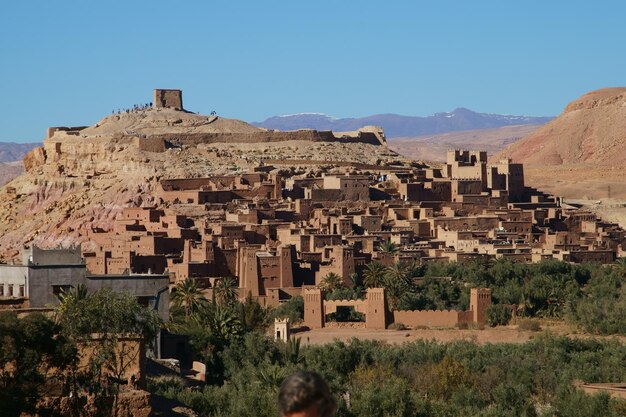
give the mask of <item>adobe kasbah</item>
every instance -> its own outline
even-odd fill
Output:
[[[566,341],[572,327],[587,333],[620,333],[617,307],[590,316],[587,312],[601,309],[586,292],[612,281],[619,288],[625,232],[618,224],[602,220],[596,213],[525,184],[524,166],[506,157],[489,159],[486,150],[449,149],[444,163],[426,163],[409,159],[391,150],[382,127],[366,126],[354,131],[338,132],[311,129],[285,130],[262,128],[212,112],[207,117],[184,109],[182,90],[155,89],[151,102],[115,110],[92,126],[50,127],[42,144],[23,157],[25,172],[3,187],[0,212],[4,221],[0,228],[0,308],[16,329],[29,320],[54,320],[58,334],[50,334],[50,343],[73,342],[76,354],[58,367],[46,359],[36,365],[45,383],[31,407],[72,414],[73,398],[82,398],[87,415],[147,415],[173,408],[158,401],[177,399],[191,410],[204,410],[185,395],[203,395],[188,386],[229,386],[226,368],[245,359],[253,345],[282,359],[270,366],[295,369],[315,362],[316,349],[337,349],[344,353],[361,343],[350,338],[380,340],[366,349],[388,349],[387,343],[403,344],[409,355],[423,348],[419,339],[463,340],[480,350],[483,343],[551,343],[530,341],[546,325]],[[434,381],[448,371],[467,388],[487,371],[470,370],[451,353],[432,353],[439,359],[420,365],[419,374],[431,372]],[[566,381],[569,388],[610,398],[626,395],[617,376]],[[355,387],[365,378],[390,378],[386,370],[368,365],[370,353],[361,353],[349,377]],[[448,394],[428,391],[436,400],[443,408]],[[0,367],[9,373],[20,361],[13,358]],[[94,383],[71,384],[75,375]],[[434,342],[429,349],[449,349]],[[261,415],[275,415],[273,405]]]
[[[527,263],[553,259],[577,263],[593,261],[607,265],[621,255],[624,231],[615,224],[604,222],[593,214],[562,204],[561,199],[525,186],[523,165],[507,159],[489,163],[485,151],[448,150],[446,163],[439,168],[416,162],[356,163],[343,166],[332,161],[260,159],[245,172],[193,178],[159,178],[152,204],[122,208],[109,229],[92,227],[76,240],[84,245],[79,254],[75,249],[48,251],[34,247],[23,251],[22,260],[0,265],[0,294],[7,298],[5,308],[21,302],[32,307],[46,307],[62,289],[85,283],[90,287],[112,276],[121,288],[139,290],[138,296],[167,303],[161,288],[192,278],[210,292],[223,277],[235,277],[240,300],[251,296],[265,306],[276,306],[294,296],[309,294],[317,300],[325,279],[330,274],[338,275],[346,286],[354,286],[353,274],[361,278],[367,265],[375,261],[389,268],[396,263],[457,262],[506,258]],[[219,143],[237,144],[300,141],[328,143],[363,143],[386,148],[383,129],[369,126],[356,132],[338,134],[328,131],[301,130],[284,132],[260,129],[243,132],[201,130],[219,121],[218,115],[200,116],[184,111],[181,90],[156,90],[152,107],[134,108],[108,117],[103,125],[128,118],[155,119],[165,128],[154,134],[126,129],[99,135],[99,127],[50,127],[42,148],[35,149],[25,160],[29,171],[51,168],[66,177],[75,177],[84,166],[78,162],[80,148],[110,148],[113,141],[141,151],[146,157]],[[476,312],[471,320],[445,312],[416,312],[403,315],[403,324],[452,324],[468,320],[484,324],[484,312]],[[386,304],[372,313],[370,296],[356,308],[366,312],[368,326],[385,327],[399,316],[388,314]],[[30,277],[48,275],[62,264],[67,271],[45,284]],[[320,327],[319,309],[304,321],[312,327]],[[284,166],[317,166],[302,173],[285,170]],[[335,303],[324,307],[327,313],[336,308]],[[141,291],[135,286],[138,281],[146,282]],[[6,192],[15,196],[16,190],[8,186]]]

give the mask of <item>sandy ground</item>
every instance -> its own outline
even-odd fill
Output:
[[[619,199],[626,199],[626,167],[620,166],[601,166],[584,164],[574,166],[570,165],[538,167],[525,166],[524,169],[526,185],[532,186],[542,191],[556,194],[566,198],[583,199],[604,199],[608,198]]]
[[[403,330],[374,330],[362,328],[328,328],[311,330],[294,334],[293,337],[300,338],[303,345],[323,345],[337,340],[345,342],[355,338],[363,340],[376,340],[394,344],[401,344],[418,340],[434,340],[440,342],[450,342],[462,340],[480,344],[497,343],[524,343],[541,334],[548,333],[559,336],[566,336],[574,338],[589,338],[596,337],[604,339],[616,339],[626,344],[626,337],[620,336],[595,336],[576,333],[571,327],[564,324],[547,325],[543,324],[542,330],[535,332],[518,330],[516,325],[491,328],[486,328],[482,330],[438,329]]]

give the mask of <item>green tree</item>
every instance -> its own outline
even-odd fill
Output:
[[[342,287],[344,287],[344,283],[342,277],[337,274],[333,272],[329,272],[322,280],[319,286],[326,291],[330,293]]]
[[[197,285],[197,281],[190,277],[181,282],[177,283],[172,292],[171,297],[174,308],[174,313],[178,310],[182,310],[185,318],[189,318],[190,315],[198,311],[207,301],[203,294],[200,291]]]
[[[377,261],[373,261],[366,265],[363,273],[364,277],[364,283],[366,288],[379,288],[384,286],[385,281],[385,277],[387,273],[387,269],[384,265]]]
[[[83,284],[79,284],[77,287],[69,289],[68,291],[63,290],[58,296],[59,304],[57,308],[57,313],[62,314],[72,305],[76,303],[86,299],[88,296],[88,292],[87,287]]]
[[[240,314],[240,320],[243,330],[247,332],[257,330],[262,330],[266,328],[268,324],[269,315],[267,310],[261,306],[257,300],[253,299],[250,293],[243,302],[239,304]]]
[[[429,415],[424,412],[406,380],[390,372],[385,372],[376,367],[374,368],[358,368],[351,376],[349,395],[349,410],[354,416],[383,417],[391,416],[396,417],[417,417]]]
[[[42,391],[46,382],[50,385],[60,382],[60,375],[75,357],[75,351],[63,337],[58,336],[58,326],[51,320],[41,314],[36,313],[19,320],[13,312],[0,312],[0,399],[2,415],[9,416],[19,416],[22,412],[37,413],[37,403],[41,396],[45,395]]]
[[[379,252],[387,254],[395,254],[400,251],[398,245],[388,240],[386,240],[379,243],[377,248]]]
[[[126,342],[122,336],[137,335],[143,338],[149,345],[153,344],[160,325],[160,321],[156,312],[140,305],[135,296],[125,292],[115,292],[109,289],[101,289],[84,298],[67,305],[64,310],[57,315],[61,335],[75,345],[90,345],[89,365],[81,373],[78,369],[78,359],[72,365],[71,397],[76,402],[81,394],[80,385],[101,399],[113,397],[113,414],[117,413],[119,387],[122,377],[137,359],[140,353],[135,344]]]
[[[412,265],[400,262],[396,262],[392,267],[387,268],[385,276],[384,284],[390,308],[392,309],[397,309],[398,303],[401,297],[413,289],[413,281],[412,283],[414,269]]]
[[[271,311],[271,318],[282,318],[287,317],[291,321],[289,322],[293,324],[301,322],[304,318],[304,299],[300,296],[295,296],[286,301],[287,302],[282,303]]]
[[[216,299],[219,304],[223,305],[232,306],[236,301],[238,296],[237,287],[237,281],[232,277],[228,276],[221,279],[216,282],[214,290],[214,294]]]
[[[490,326],[507,325],[512,317],[511,309],[508,305],[498,304],[493,304],[487,308],[487,322]]]
[[[606,275],[599,275],[591,279],[588,284],[583,293],[583,298],[578,301],[574,307],[573,316],[574,321],[582,325],[585,330],[593,333],[608,334],[620,333],[626,335],[626,286],[623,279],[616,274],[607,273]]]
[[[232,339],[241,335],[243,330],[240,322],[238,318],[231,309],[218,305],[213,308],[213,314],[209,315],[208,322],[212,335],[222,343],[228,342]]]
[[[301,338],[292,337],[285,345],[285,362],[290,363],[296,365],[301,363],[304,361],[304,357],[301,354]]]

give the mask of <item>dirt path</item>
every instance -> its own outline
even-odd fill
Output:
[[[507,326],[477,330],[443,329],[397,330],[374,330],[362,328],[328,328],[311,330],[294,334],[293,337],[301,338],[302,345],[320,345],[330,343],[336,340],[347,342],[353,338],[364,340],[377,340],[395,344],[400,344],[421,339],[426,340],[435,340],[439,342],[449,342],[464,340],[480,344],[497,343],[524,343],[541,334],[548,333],[576,338],[587,338],[596,337],[606,339],[615,338],[626,344],[626,337],[618,336],[595,336],[575,333],[569,326],[562,324],[550,326],[545,326],[541,331],[535,332],[518,330],[516,326]]]

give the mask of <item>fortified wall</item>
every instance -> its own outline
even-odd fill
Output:
[[[384,288],[370,288],[367,292],[366,298],[358,300],[324,300],[324,292],[317,288],[306,288],[303,293],[304,303],[304,322],[306,326],[312,329],[325,327],[325,319],[326,315],[336,312],[338,307],[352,307],[357,312],[364,313],[366,318],[365,327],[373,329],[385,329],[390,323],[401,323],[411,328],[422,327],[454,327],[462,323],[484,325],[487,319],[486,312],[491,303],[491,294],[489,288],[471,288],[470,293],[470,310],[465,311],[451,310],[433,310],[389,311]]]
[[[203,144],[228,143],[274,143],[290,141],[332,142],[345,143],[362,143],[376,145],[386,145],[386,140],[382,131],[362,130],[339,136],[330,131],[303,130],[291,131],[262,131],[251,133],[214,133],[160,134],[143,137],[137,136],[137,143],[141,150],[153,152],[162,152],[171,147],[176,147],[185,145],[192,146]]]

